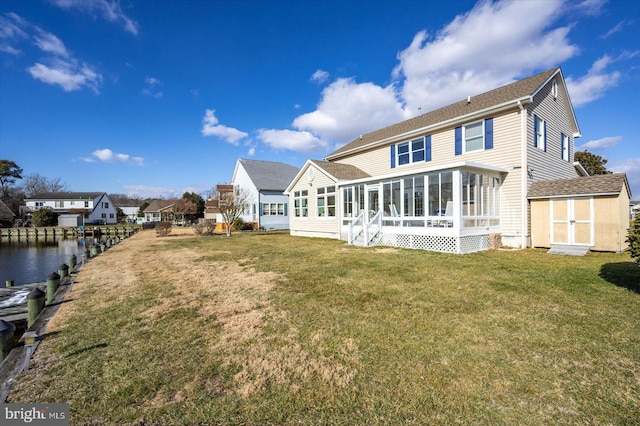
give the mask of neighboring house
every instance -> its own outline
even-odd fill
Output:
[[[531,222],[538,219],[531,215],[527,193],[534,182],[583,176],[585,171],[574,159],[574,139],[581,135],[560,67],[530,77],[361,136],[327,156],[325,161],[307,161],[286,190],[293,208],[290,223],[291,235],[339,238],[357,246],[386,245],[458,253],[467,253],[487,249],[491,246],[531,247]]]
[[[249,206],[241,216],[244,223],[253,223],[255,229],[289,229],[289,197],[283,192],[298,172],[298,168],[285,163],[255,160],[239,159],[236,163],[231,183],[236,188],[243,192],[247,197]]]
[[[531,222],[532,247],[550,247],[557,245],[582,246],[593,250],[621,252],[628,246],[626,240],[630,219],[628,206],[631,194],[625,173],[535,182],[530,188],[528,195],[531,207],[531,216],[536,219]]]
[[[147,207],[144,211],[144,221],[149,222],[172,221],[174,218],[173,211],[174,201],[168,200],[153,200]]]
[[[117,218],[116,209],[114,205],[107,194],[103,192],[56,192],[37,194],[25,200],[26,210],[29,214],[43,208],[49,208],[59,215],[66,214],[81,214],[84,219],[84,224],[113,224],[117,223]]]
[[[634,219],[640,216],[640,202],[636,201],[631,201],[630,204],[630,210],[631,220],[636,220]]]

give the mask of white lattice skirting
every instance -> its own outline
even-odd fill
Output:
[[[439,236],[412,235],[388,233],[380,233],[370,242],[370,246],[389,246],[414,249],[460,254],[465,254],[489,249],[489,235],[464,236],[460,237]],[[347,236],[341,235],[341,239],[347,240]]]

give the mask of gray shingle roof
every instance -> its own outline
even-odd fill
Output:
[[[531,186],[528,192],[528,199],[564,196],[573,196],[597,194],[618,194],[625,189],[629,191],[626,174],[621,173],[616,174],[598,175],[575,178],[552,180],[534,182]]]
[[[256,160],[240,159],[239,160],[252,181],[258,190],[263,190],[284,191],[298,173],[298,168],[285,163]]]
[[[322,169],[329,174],[339,180],[352,180],[370,177],[370,175],[357,167],[352,165],[324,161],[314,160],[310,160],[312,163]]]
[[[150,202],[150,203],[144,211],[144,213],[149,213],[158,212],[167,208],[171,206],[173,206],[174,202],[173,200],[154,200]]]
[[[92,200],[104,194],[104,192],[49,192],[47,193],[38,193],[26,199],[30,200]]]
[[[529,96],[536,92],[550,77],[559,71],[559,66],[533,76],[472,97],[470,103],[465,99],[447,106],[361,136],[328,155],[327,160],[345,153],[388,138],[430,126],[493,107]]]

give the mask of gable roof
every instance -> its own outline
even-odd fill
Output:
[[[337,181],[342,180],[355,180],[370,177],[370,175],[357,167],[352,165],[316,160],[310,160],[310,162],[320,168]]]
[[[561,69],[557,67],[530,77],[454,103],[421,115],[363,135],[340,148],[327,156],[327,160],[335,159],[391,138],[419,131],[433,126],[446,124],[456,120],[479,114],[503,107],[515,107],[519,100],[522,104],[530,103],[534,95],[549,81],[558,74],[562,77]],[[579,132],[574,115],[573,121],[577,134]],[[569,103],[569,113],[573,115],[573,111]]]
[[[627,178],[625,173],[618,173],[616,174],[611,174],[590,176],[574,178],[551,180],[534,182],[531,186],[528,192],[528,199],[543,198],[550,198],[566,196],[607,195],[611,195],[620,194],[624,189],[631,196]]]
[[[238,162],[244,169],[255,186],[259,191],[263,190],[284,191],[298,172],[298,168],[288,164],[280,162],[263,161],[259,160],[239,159]],[[235,171],[234,176],[235,179]]]
[[[27,198],[27,200],[93,200],[105,194],[104,192],[47,192],[45,193],[39,193]]]
[[[144,213],[158,212],[169,208],[173,206],[174,202],[175,201],[167,200],[153,200],[147,207],[144,211]]]
[[[370,177],[370,175],[357,167],[352,165],[331,162],[319,160],[314,160],[308,159],[291,181],[284,192],[289,193],[302,176],[308,169],[312,165],[320,169],[330,178],[336,183],[340,181],[360,179]]]

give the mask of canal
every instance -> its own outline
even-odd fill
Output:
[[[61,264],[68,264],[69,258],[74,255],[81,261],[85,243],[85,238],[75,239],[52,238],[44,239],[13,239],[1,238],[0,243],[0,286],[4,286],[5,280],[14,280],[15,286],[46,281],[47,276],[53,272],[57,272]],[[93,243],[93,239],[86,239],[88,244]]]

